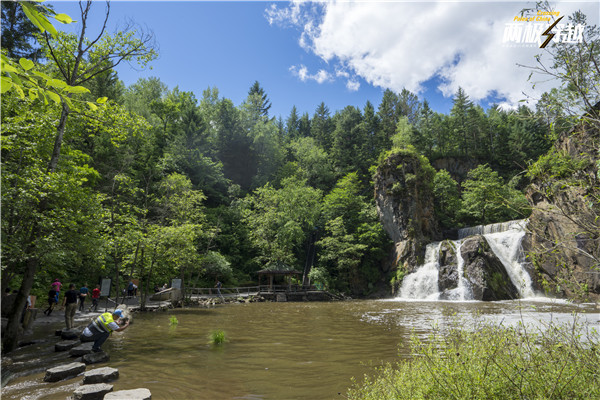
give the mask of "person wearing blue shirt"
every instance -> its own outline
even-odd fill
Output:
[[[84,309],[84,303],[87,296],[89,292],[89,290],[86,283],[79,290],[79,311],[83,311]]]

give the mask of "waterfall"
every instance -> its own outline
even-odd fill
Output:
[[[492,250],[500,260],[504,266],[508,275],[518,291],[521,298],[535,297],[535,294],[532,285],[532,280],[528,273],[520,262],[521,257],[521,244],[522,240],[525,235],[525,221],[520,220],[511,225],[508,230],[504,232],[489,233],[483,234]]]
[[[453,244],[455,244],[457,260],[457,265],[458,283],[456,288],[449,290],[445,292],[444,297],[448,300],[472,300],[473,298],[471,287],[468,282],[464,277],[464,260],[461,253],[460,249],[462,245],[462,239],[457,241],[452,241]]]
[[[521,298],[535,297],[531,278],[521,263],[521,243],[525,233],[526,220],[515,220],[496,224],[475,226],[459,230],[459,240],[451,241],[456,250],[457,262],[458,283],[456,288],[443,292],[443,298],[450,300],[468,300],[473,299],[471,288],[467,279],[463,277],[464,265],[460,249],[464,238],[473,235],[483,235],[492,250],[504,266],[508,275],[518,291]],[[398,299],[413,299],[436,300],[440,299],[440,293],[438,284],[439,274],[439,253],[441,242],[427,244],[424,264],[416,268],[414,272],[405,277],[400,288]]]
[[[416,269],[416,271],[404,277],[399,292],[399,297],[405,299],[418,299],[437,300],[439,297],[438,276],[439,260],[439,250],[442,242],[434,242],[427,245],[426,248],[424,264]]]
[[[504,222],[486,225],[479,225],[471,227],[462,228],[458,230],[458,235],[459,239],[463,239],[469,236],[478,235],[482,235],[505,232],[514,228],[518,227],[523,231],[527,220],[513,220]]]

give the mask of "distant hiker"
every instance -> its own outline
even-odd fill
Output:
[[[91,311],[93,308],[96,312],[98,307],[98,302],[100,295],[100,287],[101,286],[97,285],[96,286],[92,291],[92,304],[90,307],[89,311]]]
[[[47,298],[48,303],[48,307],[44,312],[44,314],[49,316],[53,310],[56,304],[56,291],[53,286],[52,286],[48,293],[48,300]]]
[[[85,300],[89,292],[89,290],[86,283],[79,290],[79,311],[83,311],[84,310],[84,306]]]
[[[74,322],[74,317],[76,313],[77,309],[77,303],[79,295],[79,292],[75,290],[75,285],[70,283],[69,289],[66,293],[63,301],[63,305],[65,308],[65,318],[66,328],[69,329],[73,328]]]
[[[113,331],[118,332],[125,330],[129,326],[129,322],[127,319],[122,326],[119,323],[123,315],[122,310],[117,309],[111,313],[110,311],[102,314],[96,318],[83,330],[82,335],[95,341],[92,347],[92,352],[97,352],[101,351],[101,347]]]
[[[127,295],[128,297],[132,297],[134,294],[134,285],[132,281],[130,281],[127,288]]]
[[[62,284],[59,280],[57,277],[51,285],[54,289],[56,292],[55,299],[55,303],[58,304],[59,300],[59,295]]]
[[[215,288],[217,288],[218,295],[223,299],[223,297],[221,293],[221,290],[220,290],[222,286],[222,284],[218,279],[215,285]]]

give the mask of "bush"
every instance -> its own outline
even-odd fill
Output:
[[[414,337],[411,344],[413,358],[380,368],[375,378],[366,377],[362,384],[355,383],[348,393],[348,399],[371,399],[375,400],[394,399],[583,399],[600,398],[600,352],[597,331],[583,333],[580,326],[556,325],[552,324],[534,332],[523,325],[512,327],[485,325],[471,331],[465,331],[455,327],[445,334],[437,329],[427,341]]]

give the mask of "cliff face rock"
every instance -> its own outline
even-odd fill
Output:
[[[461,247],[461,252],[464,262],[464,276],[469,280],[472,290],[474,299],[487,301],[506,300],[515,299],[519,298],[519,293],[508,275],[504,266],[491,249],[485,238],[479,235],[465,239]]]
[[[409,272],[422,261],[424,245],[439,237],[439,229],[434,212],[432,185],[433,177],[435,172],[428,162],[410,151],[399,151],[388,156],[380,165],[374,178],[375,196],[377,210],[384,229],[394,243],[393,252],[390,263],[385,270],[399,266]]]
[[[440,246],[438,284],[440,292],[443,292],[457,288],[459,280],[458,269],[458,258],[455,247],[451,241],[445,240]]]
[[[555,146],[556,158],[561,157],[572,161],[576,168],[561,175],[552,170],[545,175],[541,174],[532,181],[526,193],[533,210],[528,226],[528,232],[523,243],[523,247],[537,272],[535,277],[545,290],[556,295],[579,299],[600,300],[600,218],[600,183],[598,177],[598,166],[600,142],[599,130],[588,125],[581,125],[559,138]]]
[[[502,263],[494,253],[483,236],[477,235],[464,240],[460,248],[460,253],[463,260],[463,278],[467,280],[468,285],[471,289],[474,300],[490,301],[515,299],[519,297],[518,291],[510,279]],[[449,298],[449,291],[458,287],[459,278],[457,250],[451,241],[444,241],[440,247],[439,268],[439,275],[438,279],[441,300]]]
[[[486,162],[481,160],[473,159],[468,159],[452,157],[444,157],[435,160],[431,162],[432,166],[437,170],[443,169],[449,172],[452,178],[460,184],[467,179],[468,172],[473,169],[477,167],[477,166]]]

